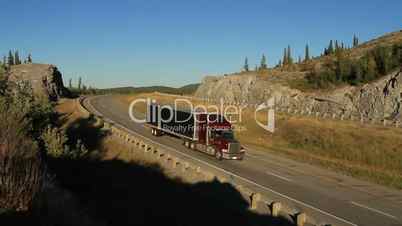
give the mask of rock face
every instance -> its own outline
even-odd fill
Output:
[[[402,120],[402,72],[395,71],[379,80],[365,85],[356,87],[350,86],[343,87],[327,93],[304,93],[298,90],[289,88],[287,85],[273,80],[262,79],[255,75],[240,75],[221,77],[207,76],[202,82],[195,94],[196,97],[207,98],[217,101],[221,98],[227,103],[250,104],[258,104],[267,100],[271,97],[275,97],[276,103],[278,107],[289,108],[299,111],[332,115],[334,114],[341,115],[345,117],[362,117],[370,119],[380,120],[384,119],[391,120]]]
[[[69,90],[65,88],[63,82],[62,75],[54,65],[42,64],[23,64],[19,65],[15,65],[11,67],[8,73],[8,81],[13,82],[27,81],[32,87],[35,95],[41,95],[49,98],[49,100],[56,101],[61,97],[65,97],[69,96]]]

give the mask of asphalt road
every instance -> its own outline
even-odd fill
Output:
[[[236,161],[232,160],[218,161],[212,157],[202,153],[186,149],[179,139],[168,136],[154,137],[147,128],[130,120],[128,113],[128,105],[119,101],[112,96],[99,96],[88,100],[86,104],[88,109],[95,109],[105,117],[110,119],[130,130],[149,138],[162,145],[172,148],[177,151],[228,174],[235,180],[249,185],[268,197],[272,197],[310,215],[321,224],[345,225],[350,226],[356,225],[363,226],[402,226],[402,192],[358,180],[323,169],[306,164],[301,163],[276,155],[268,150],[264,151],[259,151],[248,149],[244,161]]]

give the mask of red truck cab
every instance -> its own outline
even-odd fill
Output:
[[[152,134],[157,136],[163,134],[168,134],[182,139],[184,145],[190,149],[197,150],[214,156],[218,159],[233,159],[242,160],[245,154],[245,150],[235,138],[234,135],[231,123],[225,119],[226,118],[216,113],[196,112],[189,112],[165,108],[155,104],[151,104],[148,106],[147,117],[147,126],[152,128]]]

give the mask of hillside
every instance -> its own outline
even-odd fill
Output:
[[[365,117],[372,119],[402,120],[401,112],[402,98],[402,75],[399,71],[402,64],[402,32],[398,31],[367,42],[351,49],[345,49],[328,56],[324,56],[305,62],[262,71],[241,72],[226,76],[206,76],[195,93],[197,97],[213,99],[217,100],[221,98],[230,103],[258,104],[265,101],[271,97],[275,97],[277,105],[282,108],[290,108],[305,112],[325,114],[342,114],[346,117],[352,117],[356,118]]]

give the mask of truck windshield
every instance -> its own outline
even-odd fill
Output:
[[[218,130],[216,130],[214,134],[216,138],[222,138],[228,140],[234,140],[234,135],[232,131]]]

